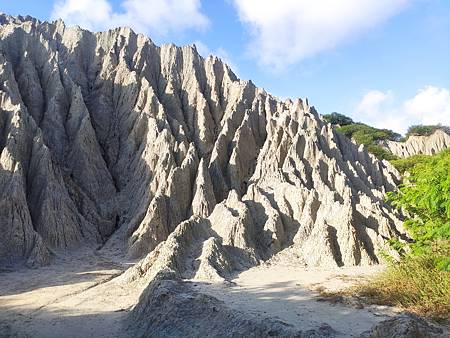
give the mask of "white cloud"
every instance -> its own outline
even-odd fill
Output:
[[[356,106],[355,112],[352,116],[354,120],[363,122],[375,127],[391,129],[397,132],[404,133],[409,125],[407,116],[404,114],[399,114],[398,107],[395,107],[395,99],[393,93],[390,91],[384,92],[377,90],[371,90],[365,94]]]
[[[373,118],[379,115],[381,106],[389,102],[392,98],[392,92],[382,92],[378,90],[371,90],[363,96],[356,109],[356,113],[362,113],[367,116]]]
[[[406,101],[404,105],[404,109],[409,115],[414,117],[421,121],[422,124],[435,124],[439,123],[446,124],[450,124],[450,93],[447,89],[431,86],[427,86],[419,91],[413,98]]]
[[[112,9],[107,0],[67,0],[63,1],[57,1],[54,5],[51,17],[54,19],[61,18],[66,21],[66,24],[73,25],[78,25],[87,29],[95,29],[96,24],[107,22],[111,17],[112,13]]]
[[[78,25],[84,28],[94,30],[102,30],[112,28],[118,26],[128,26],[141,33],[150,34],[155,34],[162,36],[172,33],[177,33],[189,29],[205,29],[209,24],[209,20],[201,11],[201,4],[200,0],[123,0],[121,4],[124,12],[114,12],[110,3],[108,0],[58,0],[54,5],[51,17],[54,19],[62,18],[68,25]]]
[[[412,97],[402,102],[396,102],[392,92],[383,92],[376,90],[372,90],[365,94],[357,105],[352,115],[355,120],[361,121],[380,128],[387,128],[401,133],[405,133],[408,127],[414,124],[441,124],[448,125],[450,121],[450,92],[445,88],[440,88],[433,86],[426,86],[421,89]]]
[[[290,0],[233,0],[241,21],[249,26],[253,40],[249,47],[249,51],[262,65],[281,68],[330,49],[377,25],[405,8],[413,0]]]

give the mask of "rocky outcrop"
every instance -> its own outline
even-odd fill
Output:
[[[440,327],[430,323],[424,319],[412,314],[402,314],[383,321],[373,327],[369,330],[361,334],[359,338],[429,338],[448,337],[450,333],[450,329]]]
[[[156,45],[148,38],[124,27],[95,34],[60,22],[48,23],[29,18],[0,15],[0,152],[0,230],[4,235],[0,240],[0,257],[5,260],[28,259],[30,264],[46,264],[51,253],[83,245],[104,245],[104,250],[110,249],[133,258],[147,257],[134,269],[138,275],[168,267],[182,275],[222,278],[231,270],[250,266],[281,252],[289,252],[308,264],[334,266],[378,263],[377,254],[388,238],[402,236],[401,221],[383,201],[384,193],[395,188],[399,178],[396,170],[386,162],[381,162],[324,123],[307,101],[278,100],[250,82],[237,79],[229,67],[216,57],[202,58],[193,46]]]
[[[221,281],[235,269],[227,248],[223,247],[221,239],[212,232],[209,221],[198,217],[192,217],[192,218],[178,225],[176,229],[170,234],[166,240],[162,242],[153,250],[146,257],[124,273],[120,278],[123,282],[131,282],[137,279],[151,280],[162,271],[168,271],[179,278],[190,278],[203,279],[213,281]]]
[[[414,135],[409,137],[405,142],[401,142],[391,141],[387,140],[381,143],[383,147],[395,155],[401,157],[407,157],[419,154],[432,155],[437,153],[445,149],[450,147],[450,135],[443,130],[437,129],[432,135],[428,136],[418,136]]]

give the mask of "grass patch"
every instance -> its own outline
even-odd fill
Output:
[[[445,250],[441,250],[431,254],[404,257],[400,262],[390,262],[386,270],[375,277],[370,282],[365,282],[355,287],[352,291],[353,295],[375,304],[401,307],[407,311],[431,318],[438,321],[450,323],[450,272],[440,269],[436,266],[436,262],[440,261],[444,257],[450,257],[450,251],[448,246]]]
[[[378,304],[398,306],[416,314],[429,317],[441,321],[450,322],[450,170],[450,148],[432,156],[421,155],[399,160],[393,161],[394,165],[401,171],[409,171],[409,177],[395,192],[388,193],[388,199],[391,204],[402,211],[406,217],[404,224],[414,242],[407,244],[393,241],[391,245],[398,250],[402,257],[399,262],[389,262],[388,268],[381,274],[368,283],[364,283],[357,288],[356,294]]]

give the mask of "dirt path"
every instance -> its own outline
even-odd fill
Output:
[[[242,273],[232,281],[231,285],[200,283],[195,283],[197,290],[214,296],[224,301],[227,305],[262,317],[271,316],[293,325],[302,330],[314,329],[320,327],[322,323],[326,323],[345,337],[356,336],[377,323],[395,314],[394,309],[386,307],[368,306],[362,308],[361,304],[349,305],[318,300],[319,293],[313,290],[320,289],[330,291],[335,291],[353,285],[359,280],[366,278],[379,271],[381,267],[355,267],[326,270],[282,265],[263,265],[253,268]]]
[[[98,255],[94,252],[79,253],[74,257],[59,258],[53,265],[36,270],[24,269],[12,272],[4,271],[0,273],[0,337],[16,336],[21,337],[125,337],[123,320],[128,310],[136,301],[141,289],[127,288],[110,280],[122,273],[127,266],[114,263]]]

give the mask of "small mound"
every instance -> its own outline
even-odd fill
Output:
[[[193,278],[214,281],[223,281],[234,269],[232,263],[236,259],[231,259],[228,250],[222,245],[222,241],[212,230],[208,220],[194,216],[178,225],[176,229],[170,234],[166,241],[162,242],[150,253],[138,263],[123,274],[119,279],[124,282],[129,282],[140,279],[148,281],[153,279],[160,271],[170,271],[178,277],[183,278]]]
[[[157,337],[258,337],[333,337],[337,334],[331,327],[325,324],[317,330],[301,331],[295,330],[292,326],[277,320],[266,318],[257,318],[248,314],[230,309],[221,301],[213,297],[195,291],[189,282],[184,282],[177,278],[175,274],[166,271],[158,274],[153,281],[142,294],[138,304],[131,313],[132,324],[129,328],[133,335],[143,337],[151,336]]]
[[[402,315],[381,322],[366,332],[362,333],[361,338],[415,338],[419,337],[424,338],[434,338],[447,336],[442,328],[432,325],[420,317],[410,314]],[[446,333],[450,335],[450,332]]]

